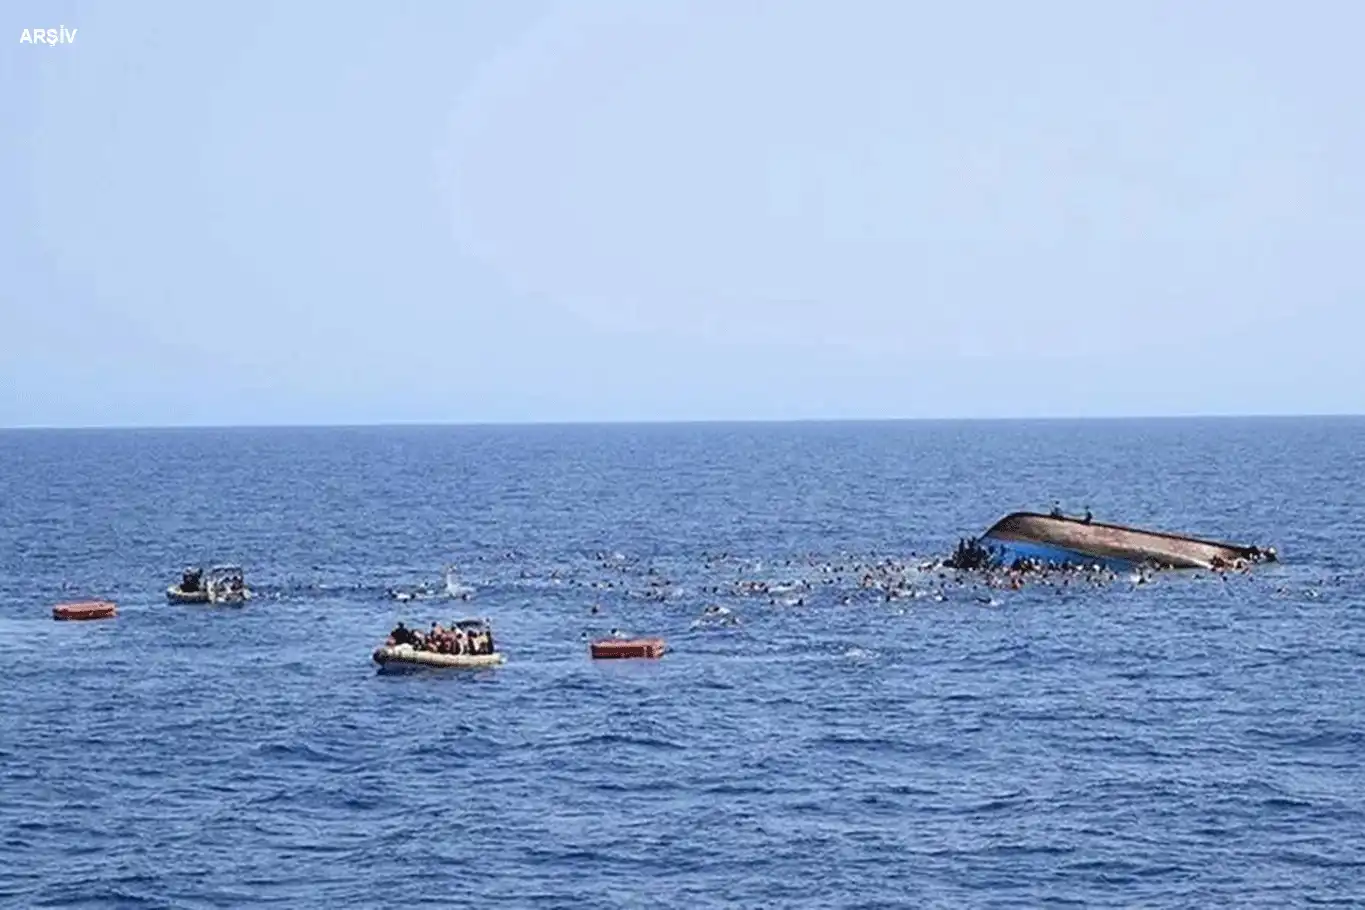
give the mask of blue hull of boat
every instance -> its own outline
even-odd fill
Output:
[[[1033,559],[1045,564],[1066,565],[1099,565],[1115,571],[1127,571],[1138,567],[1136,561],[1113,557],[1099,556],[1043,542],[1002,539],[987,535],[981,539],[980,543],[998,553],[1004,565],[1010,566],[1018,559]]]

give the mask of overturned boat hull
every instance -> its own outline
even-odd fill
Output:
[[[407,644],[379,647],[373,654],[373,661],[379,665],[381,671],[399,671],[426,668],[463,669],[481,669],[499,666],[505,662],[505,656],[500,653],[470,655],[462,654],[446,654],[429,651],[420,651]]]
[[[1028,559],[1051,564],[1099,565],[1116,570],[1130,569],[1144,564],[1170,568],[1209,568],[1260,559],[1264,555],[1259,548],[1110,524],[1019,511],[1002,518],[981,537],[980,543],[998,554],[1001,561],[1007,565],[1018,559]]]

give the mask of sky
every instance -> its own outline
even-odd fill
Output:
[[[0,426],[53,426],[1365,413],[1365,56],[1365,6],[1346,2],[850,2],[663,0],[162,3],[13,0],[0,7]],[[77,38],[57,47],[19,42],[24,29],[64,27]]]

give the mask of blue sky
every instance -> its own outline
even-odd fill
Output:
[[[1365,235],[1365,7],[1347,3],[1096,3],[710,2],[108,3],[18,1],[0,11],[0,426],[1028,416],[1365,412],[1362,239]],[[18,43],[22,28],[76,27],[76,42],[55,48]]]

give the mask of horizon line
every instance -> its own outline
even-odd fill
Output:
[[[33,424],[0,426],[0,432],[68,431],[161,431],[186,430],[323,429],[451,428],[526,427],[682,426],[695,425],[755,425],[930,423],[1011,423],[1150,421],[1359,419],[1365,414],[1344,412],[1298,412],[1290,413],[1131,414],[1127,415],[909,417],[681,418],[642,418],[543,420],[428,420],[359,422],[351,423],[311,422],[136,424]]]

